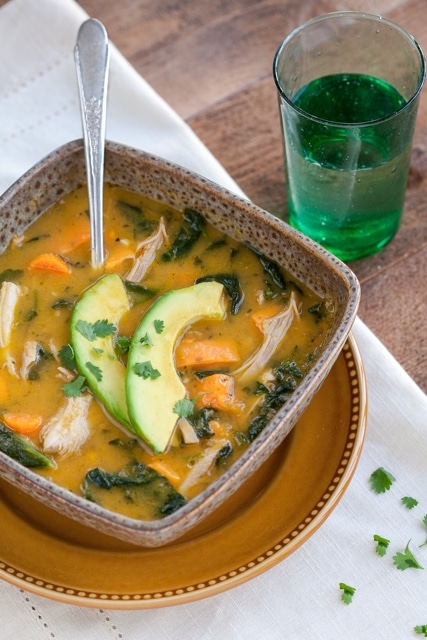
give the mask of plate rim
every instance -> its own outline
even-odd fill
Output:
[[[264,551],[239,566],[234,566],[222,574],[199,583],[153,593],[99,593],[59,584],[55,585],[45,579],[32,576],[0,559],[0,579],[33,594],[63,603],[91,608],[106,608],[120,610],[137,610],[179,605],[210,597],[234,588],[269,570],[294,552],[314,534],[332,513],[347,489],[357,467],[365,440],[368,408],[367,385],[365,370],[359,349],[354,335],[351,331],[341,353],[346,361],[352,406],[356,400],[358,404],[357,420],[349,419],[349,430],[353,436],[349,450],[350,437],[346,442],[339,465],[342,469],[337,481],[333,490],[323,496],[323,504],[309,522],[301,530],[302,523],[272,548],[267,545]]]

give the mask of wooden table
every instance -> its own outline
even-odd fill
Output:
[[[427,22],[425,18],[425,0],[356,0],[352,2],[319,0],[82,0],[78,3],[93,17],[103,22],[113,43],[138,71],[193,129],[250,198],[259,206],[281,217],[286,217],[286,189],[283,170],[282,147],[276,93],[272,77],[273,56],[283,37],[296,26],[314,16],[331,11],[352,9],[381,14],[397,22],[411,32],[427,53]],[[403,224],[394,240],[379,254],[350,264],[361,281],[362,289],[360,316],[422,388],[427,392],[427,242],[427,94],[425,90],[421,100],[414,143]]]

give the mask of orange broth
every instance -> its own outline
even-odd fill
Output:
[[[226,319],[220,322],[200,321],[186,330],[184,339],[219,341],[228,344],[237,355],[239,361],[181,368],[180,374],[191,399],[198,395],[196,410],[204,404],[211,433],[194,444],[185,444],[178,429],[166,454],[154,455],[106,413],[96,400],[91,401],[88,417],[90,434],[78,451],[64,455],[54,454],[55,468],[35,470],[74,493],[82,495],[85,475],[90,469],[98,468],[115,474],[131,461],[150,466],[163,475],[178,492],[185,479],[216,441],[227,444],[206,471],[185,490],[185,499],[191,499],[218,477],[250,444],[247,428],[256,416],[272,383],[272,371],[282,362],[282,375],[296,387],[311,365],[330,325],[327,303],[285,273],[286,287],[280,288],[265,269],[256,253],[205,223],[200,237],[185,257],[165,262],[161,255],[170,248],[183,223],[183,213],[114,186],[106,185],[104,194],[106,263],[103,272],[95,271],[90,264],[88,205],[86,189],[82,188],[66,196],[30,226],[23,236],[14,240],[0,258],[0,273],[3,281],[12,278],[22,291],[15,310],[10,344],[0,350],[0,416],[13,411],[41,415],[43,424],[58,412],[66,400],[63,389],[65,379],[60,373],[59,350],[70,341],[69,322],[75,300],[104,272],[113,271],[125,278],[138,243],[155,231],[161,215],[165,219],[168,238],[141,283],[155,293],[147,300],[132,298],[132,308],[120,323],[118,334],[130,338],[144,314],[156,298],[167,291],[193,285],[197,278],[220,274],[235,274],[244,296],[238,312],[233,314],[228,300]],[[263,336],[259,323],[266,317],[277,314],[288,305],[293,292],[301,314],[292,323],[284,339],[254,383],[241,385],[232,373],[262,344]],[[110,490],[94,490],[89,497],[107,508],[134,518],[149,520],[160,516],[150,496],[141,489],[124,491],[118,487]],[[213,410],[208,391],[202,391],[211,369],[234,383],[234,395],[228,407]],[[45,253],[55,253],[65,258],[70,273],[31,269],[32,260]],[[35,340],[44,352],[26,380],[20,376],[23,345]],[[38,431],[27,436],[38,449],[43,450]],[[126,364],[126,354],[121,354],[122,361]],[[78,374],[70,371],[70,380]]]

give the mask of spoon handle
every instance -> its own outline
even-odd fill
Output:
[[[81,109],[87,176],[91,233],[91,259],[93,268],[102,266],[104,259],[103,226],[103,195],[106,97],[108,79],[109,57],[108,38],[107,33],[102,23],[94,19],[89,19],[81,25],[78,33],[76,45],[74,50]]]

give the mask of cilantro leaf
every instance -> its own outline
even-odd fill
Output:
[[[186,399],[178,400],[173,409],[173,412],[177,414],[181,418],[186,418],[192,415],[194,411],[194,407],[197,400],[197,396],[194,400]]]
[[[81,393],[87,390],[86,381],[86,377],[79,375],[75,379],[68,383],[65,383],[61,388],[64,393],[66,397],[77,397],[81,395]]]
[[[93,323],[91,323],[81,319],[79,319],[76,324],[76,330],[84,337],[89,341],[93,341],[98,338],[103,337],[114,334],[116,330],[115,326],[111,323],[106,320],[98,320]]]
[[[427,528],[427,514],[426,514],[423,519],[423,523]],[[422,544],[421,543],[420,547],[426,546],[427,544],[427,540]]]
[[[389,490],[393,482],[396,480],[392,474],[386,471],[382,466],[375,471],[371,474],[370,479],[371,486],[373,490],[377,493],[383,493]]]
[[[117,345],[121,353],[126,353],[129,349],[131,341],[131,339],[126,336],[119,336],[117,339]]]
[[[353,596],[356,590],[356,588],[350,586],[342,582],[340,583],[339,584],[339,588],[342,590],[341,599],[345,604],[350,604],[352,601]]]
[[[147,332],[145,335],[141,337],[139,341],[142,345],[151,346],[153,345],[153,342]]]
[[[88,370],[94,375],[95,378],[99,383],[102,379],[102,372],[100,368],[89,361],[85,363],[85,364]]]
[[[407,496],[401,498],[401,501],[406,508],[408,509],[412,509],[416,506],[418,505],[418,501],[415,499],[411,497]]]
[[[145,379],[154,379],[158,378],[161,374],[157,369],[154,369],[150,361],[145,361],[143,362],[139,362],[135,364],[133,368],[135,373],[139,376]]]
[[[410,540],[406,546],[404,552],[397,552],[393,557],[393,564],[400,570],[404,570],[409,568],[424,569],[418,562],[412,553],[409,548]]]
[[[116,330],[115,324],[109,323],[106,319],[104,320],[98,320],[93,324],[94,330],[98,338],[99,337],[105,337],[109,335],[113,335]]]
[[[83,320],[79,319],[76,324],[76,330],[85,338],[90,341],[94,341],[97,337],[93,327],[93,324]]]
[[[163,332],[164,328],[164,321],[157,319],[155,319],[153,325],[154,323],[154,327],[157,334],[161,334]]]
[[[74,351],[70,343],[62,346],[58,353],[58,356],[62,365],[66,368],[70,370],[76,370],[76,365]]]
[[[375,542],[377,543],[376,548],[376,553],[381,556],[385,555],[390,542],[390,540],[384,538],[376,534],[373,537]]]
[[[416,634],[425,635],[423,636],[427,637],[427,624],[423,625],[418,625],[414,627],[414,631]]]

